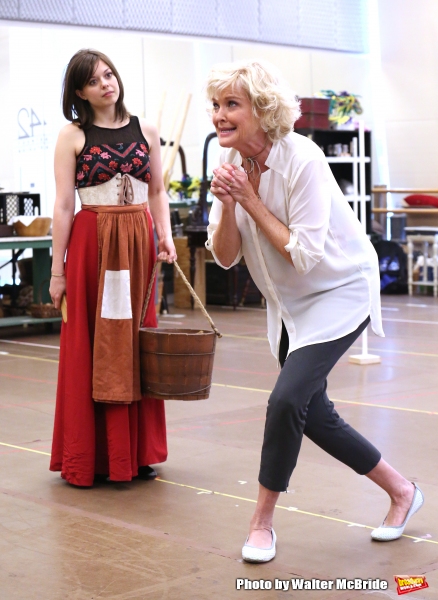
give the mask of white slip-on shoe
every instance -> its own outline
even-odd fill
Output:
[[[401,537],[408,521],[412,515],[413,515],[420,509],[424,502],[424,496],[420,488],[414,483],[415,489],[413,499],[404,521],[400,526],[385,526],[383,521],[381,526],[371,532],[372,539],[378,541],[392,541]]]
[[[255,563],[261,563],[268,562],[274,558],[276,554],[276,535],[274,529],[271,529],[272,537],[272,545],[268,548],[258,548],[247,544],[248,536],[242,550],[242,557],[245,561]]]

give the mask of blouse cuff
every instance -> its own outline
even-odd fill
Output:
[[[208,231],[208,238],[205,244],[206,249],[210,251],[212,254],[216,263],[222,268],[227,270],[238,264],[242,257],[243,253],[240,249],[236,257],[232,263],[228,266],[224,266],[220,261],[215,253],[214,248],[213,239],[215,231]]]
[[[283,248],[290,253],[293,264],[296,270],[299,275],[304,275],[310,272],[313,267],[323,258],[323,255],[318,253],[313,252],[304,247],[298,240],[298,231],[295,229],[291,231],[289,243]]]

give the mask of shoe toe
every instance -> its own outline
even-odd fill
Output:
[[[392,541],[400,538],[403,532],[404,527],[386,527],[382,525],[371,532],[371,536],[373,540],[378,541]]]
[[[420,488],[414,483],[415,489],[413,499],[404,521],[401,526],[393,527],[384,525],[384,523],[379,527],[371,532],[372,539],[378,541],[392,541],[400,538],[402,535],[409,519],[421,508],[424,502],[424,496]]]
[[[138,478],[144,480],[148,480],[155,479],[158,475],[156,471],[152,467],[148,466],[140,466],[138,469]]]
[[[242,549],[242,557],[246,562],[261,563],[268,562],[274,558],[276,554],[276,535],[274,530],[272,528],[272,543],[270,548],[258,548],[247,544],[248,537]]]

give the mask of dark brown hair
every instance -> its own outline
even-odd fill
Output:
[[[120,91],[118,99],[115,105],[115,120],[124,121],[129,115],[123,101],[124,97],[124,88],[119,74],[111,60],[104,54],[98,51],[90,49],[81,49],[71,59],[66,69],[63,85],[62,100],[63,114],[67,120],[77,123],[81,129],[87,129],[92,126],[94,119],[94,111],[88,101],[82,99],[76,94],[76,90],[82,90],[91,78],[99,61],[101,61],[107,64],[117,79]]]

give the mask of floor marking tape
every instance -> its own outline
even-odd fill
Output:
[[[434,306],[430,306],[426,304],[420,304],[408,303],[404,305],[408,307],[423,308],[435,308]]]
[[[52,455],[49,453],[33,449],[10,444],[0,442],[0,445],[3,446],[12,448],[26,451],[40,454],[48,456]]]
[[[432,357],[437,358],[438,354],[409,351],[394,350],[390,349],[374,348],[369,348],[369,350],[377,352],[379,352],[405,355],[420,356]],[[359,348],[359,346],[352,346],[352,348]]]
[[[371,403],[359,402],[355,401],[334,399],[331,401],[348,404],[354,404],[360,406],[364,406],[409,412],[432,415],[438,415],[438,412],[416,409],[398,407],[387,405],[379,405]],[[247,391],[267,393],[270,394],[272,390],[268,390],[248,387],[231,385],[227,384],[212,383],[212,386],[217,387],[223,387]],[[59,363],[58,360],[40,358],[36,357],[22,355],[18,355],[7,353],[8,356],[33,360],[55,363]]]
[[[347,400],[343,400],[332,398],[331,397],[331,401],[335,403],[354,404],[360,406],[370,406],[368,407],[387,409],[431,415],[438,415],[438,412],[416,409],[392,406],[388,405],[382,405],[370,403]],[[247,391],[258,392],[270,394],[272,390],[253,388],[246,387],[226,384],[212,383],[212,386],[219,387],[223,387],[242,390]]]
[[[428,353],[411,351],[407,351],[378,348],[369,348],[370,351],[387,353],[392,354],[397,354],[438,358],[438,353]],[[226,337],[240,339],[247,339],[259,341],[268,341],[266,337],[246,336],[231,334],[223,334],[223,337]],[[48,359],[33,357],[26,355],[17,355],[6,352],[0,354],[2,354],[14,357],[58,363],[60,361],[53,359]],[[31,346],[35,346],[52,349],[59,349],[59,347],[47,345],[26,343],[22,342],[14,342],[0,339],[0,342],[23,344]],[[360,346],[351,346],[351,349],[360,348]]]
[[[371,403],[351,401],[348,400],[332,399],[333,402],[348,404],[353,404],[361,406],[370,406],[370,407],[386,409],[417,413],[431,415],[438,415],[438,412],[416,409],[402,407],[398,407],[387,405],[378,405]]]
[[[194,490],[198,492],[203,492],[211,495],[215,495],[243,501],[256,504],[258,500],[219,492],[196,487],[167,480],[157,477],[156,480],[165,483]],[[287,507],[279,505],[275,505],[276,508],[290,512],[298,513],[318,518],[329,520],[353,526],[357,526],[373,530],[375,527],[360,524],[346,520],[319,514],[294,508]],[[429,542],[434,544],[438,544],[438,541],[407,535],[403,534],[403,537],[409,538],[416,541]]]
[[[383,317],[382,319],[383,321],[394,322],[406,323],[413,324],[434,325],[438,325],[438,321],[415,320],[411,319],[405,319],[389,318]]]
[[[0,377],[4,377],[7,378],[20,380],[24,381],[28,381],[41,383],[48,384],[52,384],[56,385],[58,381],[43,380],[22,376],[14,375],[7,373],[1,373],[0,371]]]
[[[219,492],[185,484],[174,482],[157,477],[156,480],[165,483],[179,487],[190,489],[200,492],[206,493],[210,495],[215,495],[256,504],[258,500]],[[327,520],[346,524],[352,526],[357,526],[375,530],[375,527],[359,524],[354,522],[307,511],[305,511],[295,508],[276,505],[276,508],[290,512],[298,513]],[[40,454],[50,456],[50,453],[45,452],[10,444],[0,442],[0,445],[26,451]],[[438,541],[406,535],[403,534],[403,536],[417,541],[438,544]]]
[[[222,337],[229,338],[245,339],[263,341],[268,342],[268,338],[266,337],[249,336],[233,334],[222,334]]]
[[[377,348],[369,348],[370,351],[378,352],[382,352],[392,354],[397,354],[419,356],[424,356],[437,358],[438,354],[434,353],[428,353],[409,351],[405,351],[389,349]],[[262,337],[250,336],[246,336],[235,334],[223,334],[224,339],[225,337],[240,339],[248,339],[258,341],[268,341],[267,338]],[[359,346],[351,346],[351,349],[356,348],[362,348]],[[425,323],[429,322],[417,321],[412,322]],[[434,324],[438,324],[438,322],[433,322]]]
[[[408,408],[385,405],[381,405],[370,403],[336,399],[332,398],[333,402],[348,404],[352,404],[360,406],[367,406],[377,408],[395,410],[423,414],[434,415],[438,415],[438,412],[425,410]],[[212,383],[212,386],[217,387],[223,387],[248,391],[266,393],[270,394],[272,390],[261,389],[248,387],[225,384]],[[35,357],[23,355],[17,355],[8,353],[4,353],[8,356],[53,363],[59,363],[58,360]]]
[[[12,340],[0,339],[1,344],[2,343],[6,343],[20,345],[32,346],[45,348],[56,349],[60,350],[60,346],[56,346],[44,344],[40,344],[27,342],[24,342]]]
[[[55,363],[59,363],[59,360],[55,359],[49,359],[31,356],[25,355],[20,355],[14,354],[7,352],[1,352],[0,354],[10,357],[27,359],[32,360],[47,362]]]

